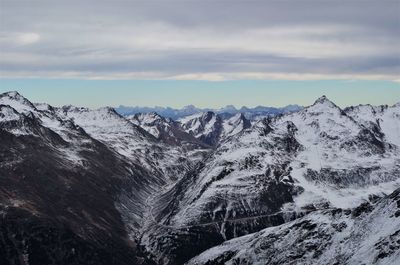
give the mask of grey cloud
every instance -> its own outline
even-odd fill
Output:
[[[104,1],[7,1],[1,0],[0,29],[0,74],[4,76],[23,75],[35,76],[72,72],[82,77],[145,72],[163,78],[196,73],[222,73],[240,77],[247,73],[317,74],[324,75],[377,75],[393,79],[400,70],[400,50],[397,45],[400,40],[400,1],[341,1],[337,0],[305,1],[152,1]],[[31,34],[26,43],[17,38],[17,34]],[[41,37],[36,40],[32,34],[37,34]]]

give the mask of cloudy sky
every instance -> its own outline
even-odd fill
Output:
[[[59,83],[92,89],[102,80],[114,89],[119,90],[120,80],[130,80],[131,93],[142,93],[143,99],[136,101],[121,97],[119,103],[136,105],[157,105],[179,105],[184,103],[178,99],[166,101],[143,96],[150,93],[146,86],[171,87],[170,92],[175,94],[174,85],[195,84],[196,89],[203,89],[207,93],[212,92],[213,81],[226,92],[230,86],[238,86],[244,80],[251,80],[242,88],[251,94],[253,87],[265,86],[268,92],[274,80],[299,82],[299,89],[304,89],[304,81],[331,88],[329,81],[355,82],[350,86],[357,90],[363,87],[390,87],[391,98],[381,97],[382,104],[400,98],[400,0],[346,0],[269,0],[259,1],[255,0],[153,1],[104,0],[88,1],[42,1],[0,0],[0,89],[31,89],[36,89],[38,99],[46,100],[44,91],[49,94],[56,78]],[[320,91],[297,98],[288,98],[303,103],[317,95]],[[374,97],[380,94],[377,89],[367,95],[371,100],[380,101]],[[232,98],[232,104],[241,105],[242,94],[238,93],[238,98]],[[261,104],[259,96],[255,95],[248,105]],[[195,93],[188,88],[185,101],[190,100],[190,93]],[[269,102],[269,104],[285,104],[285,101]],[[205,97],[198,104],[207,106]],[[118,103],[117,97],[110,105]],[[209,103],[218,106],[218,101]],[[101,104],[92,101],[90,105]]]

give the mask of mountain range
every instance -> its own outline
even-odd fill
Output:
[[[180,109],[173,108],[169,107],[130,107],[122,105],[114,109],[119,113],[124,116],[136,114],[141,113],[150,113],[155,112],[164,117],[169,118],[176,120],[192,115],[200,113],[209,112],[213,112],[220,115],[229,117],[237,114],[241,113],[249,119],[256,119],[254,118],[270,115],[276,115],[285,113],[299,111],[304,107],[295,104],[279,108],[273,107],[258,106],[251,108],[244,106],[239,109],[232,105],[228,105],[224,107],[218,109],[204,108],[198,108],[193,105],[188,105]]]
[[[229,107],[219,111],[190,109],[168,113],[151,109],[137,113],[138,109],[110,108],[91,109],[72,106],[56,107],[43,103],[33,103],[15,91],[0,94],[0,264],[169,264],[396,264],[400,259],[400,104],[379,106],[363,105],[341,108],[323,95],[308,107],[290,107],[276,111],[242,111]]]

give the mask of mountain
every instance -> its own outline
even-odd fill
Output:
[[[186,264],[206,264],[213,265],[222,264],[317,264],[397,264],[400,259],[400,188],[374,203],[365,203],[352,210],[342,209],[341,208],[315,211],[306,216],[280,226],[265,229],[255,234],[251,234],[228,241],[219,246],[212,248],[191,260]]]
[[[45,103],[33,103],[16,92],[0,93],[0,264],[28,264],[32,265],[65,264],[322,264],[385,264],[395,264],[400,255],[399,238],[400,146],[397,128],[400,124],[400,104],[389,106],[361,105],[342,109],[323,95],[314,104],[297,111],[248,119],[244,108],[235,113],[236,109],[230,105],[221,113],[210,111],[200,112],[175,120],[153,112],[125,116],[108,107],[96,109],[72,106],[54,107]],[[194,106],[188,106],[185,113],[197,111]]]
[[[253,108],[248,108],[243,106],[242,108],[238,110],[238,112],[244,114],[245,117],[251,120],[255,120],[269,116],[274,116],[288,113],[300,111],[304,107],[297,105],[289,105],[281,108],[258,106],[257,106]]]
[[[224,120],[223,125],[223,138],[225,138],[230,137],[239,133],[251,127],[251,121],[247,119],[243,113],[238,113],[228,119]]]
[[[115,205],[120,203],[118,197],[121,192],[128,194],[132,202],[140,206],[140,196],[150,191],[152,176],[141,166],[119,156],[105,145],[92,137],[70,120],[63,120],[53,112],[53,108],[40,109],[17,93],[11,92],[0,95],[0,187],[0,264],[111,264],[116,262],[120,264],[151,264],[136,250],[136,243],[130,240],[120,213]],[[131,207],[132,213],[141,214],[140,207]],[[132,221],[132,226],[137,226],[139,219]]]
[[[176,179],[179,172],[183,171],[203,155],[204,150],[190,150],[190,155],[181,147],[159,142],[155,137],[115,112],[112,108],[102,108],[95,110],[70,106],[56,108],[46,104],[34,104],[16,92],[0,94],[0,173],[1,189],[0,193],[1,219],[0,250],[1,264],[13,264],[19,260],[29,260],[29,264],[49,264],[54,261],[58,264],[152,264],[141,253],[137,245],[137,240],[149,197],[154,191]]]
[[[209,145],[214,146],[219,142],[219,138],[222,133],[222,120],[220,116],[213,112],[209,111],[208,112],[195,114],[178,120],[181,124],[182,127],[185,131],[201,141]]]
[[[251,129],[242,131],[226,141],[222,141],[215,151],[195,169],[188,173],[166,192],[158,197],[157,206],[152,213],[156,225],[145,234],[143,242],[150,253],[158,253],[157,259],[169,257],[169,264],[184,262],[192,255],[198,254],[203,250],[219,244],[226,240],[258,231],[263,228],[280,225],[316,210],[336,208],[353,208],[372,197],[388,194],[400,186],[400,148],[388,142],[382,135],[369,129],[349,116],[326,97],[321,97],[312,105],[298,112],[264,119],[254,124]],[[162,234],[166,239],[162,242],[156,241]],[[187,243],[183,245],[182,241],[190,243],[190,251]],[[186,257],[182,253],[189,253]]]
[[[206,144],[211,146],[215,146],[226,138],[234,135],[242,131],[251,127],[251,123],[241,112],[229,118],[225,119],[220,115],[210,111],[196,114],[177,120],[185,131],[201,141]]]
[[[127,116],[136,114],[141,113],[147,114],[148,113],[157,113],[164,117],[173,119],[175,120],[180,118],[183,117],[191,115],[204,111],[208,111],[210,109],[199,109],[192,105],[188,105],[184,107],[181,109],[176,109],[169,107],[134,107],[122,106],[122,105],[114,109],[123,116]]]
[[[130,160],[142,165],[160,180],[159,183],[176,178],[180,171],[185,170],[189,167],[192,162],[201,159],[202,154],[196,148],[204,148],[194,139],[186,138],[188,144],[192,139],[195,147],[188,150],[186,146],[177,146],[164,137],[164,141],[160,142],[156,136],[146,131],[147,126],[143,128],[139,126],[127,118],[120,115],[113,108],[102,108],[95,110],[90,110],[86,108],[79,108],[70,106],[66,106],[57,110],[57,113],[65,119],[71,119],[93,137],[109,146],[119,154],[126,157]],[[188,151],[193,152],[191,156],[184,155]],[[168,135],[169,131],[164,131],[163,136]],[[185,135],[181,135],[180,138],[185,138]],[[176,130],[175,134],[180,134]]]
[[[203,147],[205,148],[210,147],[204,144],[193,136],[182,129],[179,123],[175,121],[170,118],[165,118],[154,112],[150,113],[139,113],[132,115],[126,116],[126,120],[127,119],[134,124],[145,130],[152,135],[158,140],[172,145],[178,145],[185,146],[190,149],[191,148],[199,148]]]
[[[400,105],[399,103],[392,106],[385,105],[381,106],[361,105],[349,107],[343,110],[347,113],[346,114],[359,121],[365,126],[371,129],[371,130],[383,133],[386,140],[391,143],[400,146],[400,128],[398,122],[397,122],[400,118]]]
[[[295,112],[300,110],[304,107],[297,105],[289,105],[285,107],[280,108],[259,106],[252,108],[244,107],[237,109],[232,105],[228,105],[224,107],[218,109],[204,108],[198,108],[192,105],[185,106],[181,109],[176,109],[168,107],[128,107],[122,105],[114,109],[119,113],[124,116],[134,115],[140,113],[150,113],[154,112],[164,117],[169,118],[176,120],[184,118],[193,115],[210,111],[221,115],[221,117],[225,117],[229,118],[234,115],[241,113],[248,119],[252,120],[261,117],[283,114],[291,112]]]

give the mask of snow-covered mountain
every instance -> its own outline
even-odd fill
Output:
[[[225,119],[218,114],[210,111],[207,112],[195,114],[178,120],[182,127],[185,131],[201,141],[206,144],[211,146],[215,146],[221,142],[225,139],[251,127],[251,123],[241,112],[229,118]]]
[[[22,255],[31,256],[31,264],[46,264],[46,260],[56,260],[60,265],[67,254],[77,264],[86,264],[90,261],[96,264],[112,264],[115,260],[119,264],[137,264],[138,258],[145,265],[147,260],[140,257],[140,251],[135,250],[139,231],[150,196],[164,186],[178,178],[180,174],[202,157],[206,149],[195,149],[187,150],[181,147],[161,142],[141,128],[118,114],[112,108],[102,108],[95,110],[70,106],[56,108],[46,104],[34,104],[16,92],[0,94],[0,172],[1,180],[0,202],[2,217],[1,252],[2,264],[12,264],[14,259],[22,259]],[[51,241],[41,249],[34,249],[36,237],[25,238],[17,233],[34,233],[29,221],[44,230],[42,237],[53,237],[55,241]],[[71,237],[70,241],[63,243],[56,240],[62,233]],[[24,241],[15,245],[4,245],[4,242],[15,242],[15,236]],[[51,246],[55,243],[63,254],[57,254]],[[44,260],[35,260],[34,256],[45,256]],[[74,252],[73,248],[74,244],[82,248]],[[15,251],[23,253],[16,256]],[[101,243],[104,239],[108,244]]]
[[[126,119],[142,128],[152,135],[158,140],[165,143],[173,145],[177,145],[186,146],[188,149],[202,146],[207,148],[208,146],[204,144],[199,140],[192,135],[186,132],[182,128],[179,123],[169,118],[165,118],[154,112],[150,113],[140,113],[132,115],[126,116]]]
[[[57,113],[64,118],[72,120],[81,127],[93,137],[113,148],[115,151],[133,161],[144,166],[155,175],[167,180],[175,179],[179,171],[185,170],[193,160],[201,159],[201,152],[198,150],[205,147],[189,136],[185,139],[187,144],[193,143],[196,146],[189,148],[186,146],[176,146],[176,140],[182,142],[186,135],[179,134],[179,130],[174,130],[175,136],[175,142],[171,136],[168,140],[167,135],[170,135],[169,126],[159,127],[159,134],[155,134],[152,130],[147,131],[149,126],[143,123],[142,127],[137,125],[137,119],[127,118],[120,115],[111,108],[102,108],[94,110],[90,110],[86,108],[80,108],[68,106],[57,109]],[[187,157],[186,152],[193,153]],[[160,135],[165,138],[160,141]],[[165,121],[164,125],[168,122]]]
[[[159,257],[169,256],[173,260],[182,256],[169,250],[179,245],[183,237],[189,241],[208,234],[208,242],[194,241],[192,248],[200,251],[227,239],[258,231],[262,227],[277,226],[314,210],[328,208],[353,208],[372,197],[390,193],[400,186],[400,148],[386,141],[382,133],[371,130],[348,115],[325,97],[321,97],[312,105],[298,112],[258,121],[251,129],[242,131],[226,141],[221,142],[217,149],[196,169],[185,176],[174,186],[158,199],[158,208],[153,211],[154,220],[159,226],[144,237],[144,241],[151,253],[160,253]],[[160,244],[155,240],[161,233],[171,235]],[[188,227],[197,227],[191,234],[185,232]]]
[[[360,105],[352,107],[349,107],[344,110],[346,114],[352,117],[360,123],[374,131],[383,133],[385,138],[387,142],[400,146],[400,130],[398,122],[400,118],[400,102],[392,106],[388,106],[386,105],[382,106]]]
[[[134,107],[120,106],[115,108],[117,112],[124,116],[134,115],[140,113],[146,113],[144,114],[155,112],[159,114],[164,117],[170,118],[176,120],[189,116],[210,111],[225,117],[225,116],[230,117],[237,114],[242,113],[246,118],[251,120],[256,119],[260,117],[271,116],[293,112],[300,111],[303,107],[296,105],[289,105],[281,108],[271,107],[258,106],[253,108],[246,107],[244,106],[238,109],[232,105],[228,105],[224,107],[218,109],[204,108],[198,108],[192,105],[188,105],[180,109],[176,109],[168,107]]]
[[[187,264],[207,264],[211,265],[224,264],[316,264],[320,265],[337,264],[397,264],[400,259],[400,189],[397,190],[374,203],[365,203],[352,210],[341,209],[341,208],[316,211],[296,220],[277,227],[268,228],[254,234],[251,234],[228,241],[216,247],[210,249],[189,261]]]
[[[320,98],[312,105],[298,111],[249,120],[244,113],[235,113],[235,108],[228,105],[223,114],[210,111],[192,114],[176,121],[153,112],[123,116],[111,108],[92,109],[70,106],[54,107],[44,103],[33,103],[16,92],[0,94],[0,264],[185,264],[334,264],[333,259],[342,264],[395,264],[400,255],[398,236],[400,230],[399,195],[400,179],[400,106],[375,106],[363,105],[342,109],[325,97]]]
[[[209,145],[214,146],[218,144],[220,136],[222,135],[223,127],[222,125],[223,121],[220,116],[213,112],[209,111],[209,112],[195,114],[178,120],[181,124],[182,128],[188,133],[192,135],[197,139]]]
[[[17,93],[11,92],[0,95],[0,223],[0,264],[111,264],[116,261],[120,264],[132,264],[142,260],[147,263],[139,253],[131,250],[137,245],[129,237],[128,230],[119,211],[125,204],[124,198],[130,198],[128,208],[131,214],[130,227],[138,229],[143,211],[143,201],[151,192],[154,185],[162,180],[152,174],[141,165],[117,154],[113,149],[91,136],[71,120],[58,116],[55,108],[43,105],[36,106]]]

